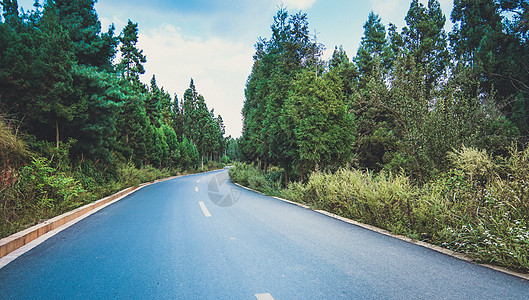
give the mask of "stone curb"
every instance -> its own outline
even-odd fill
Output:
[[[173,176],[171,177],[142,184],[137,187],[130,187],[111,195],[53,218],[7,237],[0,239],[0,258],[4,257],[16,250],[26,245],[32,241],[66,224],[78,219],[88,216],[90,212],[94,212],[105,207],[107,204],[111,204],[115,200],[121,200],[126,196],[150,184],[172,179],[180,176]]]
[[[341,221],[347,223],[361,227],[368,230],[372,231],[410,243],[424,247],[438,252],[467,262],[473,263],[504,273],[521,278],[521,279],[529,281],[529,273],[524,273],[518,272],[502,267],[487,264],[477,263],[468,255],[451,250],[421,241],[414,240],[408,237],[400,235],[396,235],[386,230],[370,225],[362,223],[322,210],[313,210],[310,206],[292,201],[273,196],[271,196],[272,198],[313,211]],[[263,193],[252,189],[231,181],[233,183],[238,186],[253,192],[267,196]]]

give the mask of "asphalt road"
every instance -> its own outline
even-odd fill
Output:
[[[227,170],[182,177],[148,186],[62,231],[0,269],[0,299],[529,299],[529,282],[481,266],[458,260],[440,253],[333,219],[310,210],[242,189],[226,181]]]

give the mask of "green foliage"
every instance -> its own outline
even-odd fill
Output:
[[[460,151],[449,152],[448,157],[452,162],[455,168],[464,172],[465,176],[469,177],[470,181],[474,180],[482,181],[486,179],[490,180],[491,178],[483,178],[486,176],[493,176],[494,172],[497,167],[493,161],[488,153],[484,150],[480,150],[463,146]]]
[[[229,169],[229,176],[231,181],[267,194],[277,196],[280,194],[280,190],[282,186],[282,175],[285,171],[274,167],[269,169],[268,172],[261,171],[253,165],[242,163],[235,163],[235,165]]]
[[[421,65],[424,70],[426,89],[426,94],[432,88],[443,75],[448,66],[450,57],[447,47],[447,37],[444,28],[446,19],[441,10],[439,1],[435,0],[429,0],[426,7],[417,0],[411,2],[410,8],[405,18],[407,27],[403,28],[402,34],[406,51],[414,58],[417,65]]]
[[[221,155],[226,147],[224,137],[225,130],[222,118],[219,114],[215,119],[214,110],[208,111],[204,97],[197,92],[193,79],[191,79],[190,86],[185,92],[181,110],[178,111],[181,115],[180,119],[182,120],[183,133],[197,148],[202,160],[210,155]]]
[[[384,68],[388,68],[391,63],[390,58],[390,54],[387,47],[386,32],[385,28],[381,21],[380,17],[372,12],[370,12],[368,19],[364,25],[364,35],[363,37],[355,59],[360,75],[361,81],[360,83],[363,87],[373,75],[374,69],[376,68],[375,64],[380,64],[384,66]]]
[[[353,127],[352,118],[347,112],[346,99],[341,89],[342,84],[339,77],[332,73],[327,73],[322,77],[318,77],[312,72],[301,72],[293,83],[292,91],[285,103],[281,118],[282,129],[294,144],[295,154],[292,158],[292,163],[298,167],[302,180],[303,174],[314,170],[336,168],[348,162],[351,154],[350,150],[354,139],[352,131]]]
[[[138,41],[138,24],[134,23],[129,20],[122,33],[119,39],[121,43],[120,50],[122,58],[118,65],[116,67],[117,71],[121,74],[122,78],[134,84],[139,84],[139,75],[144,74],[145,71],[143,65],[146,61],[146,57],[143,55],[143,51],[135,47]]]
[[[376,173],[351,169],[341,169],[334,173],[322,172],[313,172],[306,183],[296,182],[290,183],[286,189],[280,189],[281,178],[272,180],[274,172],[265,173],[254,166],[237,164],[229,170],[230,180],[268,194],[277,195],[290,200],[307,204],[316,209],[320,209],[388,230],[393,233],[432,243],[467,254],[481,262],[491,263],[522,271],[529,271],[529,225],[529,185],[529,150],[519,151],[512,149],[510,155],[504,159],[487,157],[482,151],[470,148],[466,148],[460,152],[452,154],[454,169],[444,173],[435,180],[421,187],[416,186],[405,176],[382,172]],[[485,166],[493,165],[495,170],[483,176],[484,182],[468,170],[481,172],[484,168],[475,168],[476,165]],[[504,161],[501,165],[491,161]]]
[[[240,156],[239,143],[240,139],[233,139],[230,135],[227,140],[227,147],[226,154],[229,160],[232,161],[240,161],[241,157]]]
[[[26,159],[29,154],[26,148],[26,144],[21,140],[5,122],[4,116],[0,115],[0,169],[3,173],[13,166],[18,166],[22,164]],[[4,176],[2,173],[2,179],[4,180]]]
[[[270,40],[262,39],[257,43],[252,72],[247,82],[245,94],[246,98],[243,109],[243,135],[240,142],[240,150],[243,157],[249,160],[258,160],[263,162],[265,166],[269,164],[279,165],[289,172],[292,170],[291,162],[298,159],[296,146],[293,140],[293,131],[285,132],[286,128],[282,123],[287,117],[284,108],[285,102],[293,88],[293,83],[297,75],[305,70],[312,70],[316,75],[321,74],[321,46],[311,40],[309,32],[307,16],[301,12],[295,15],[290,15],[282,6],[274,17],[274,21],[271,27],[272,33]]]
[[[26,226],[35,224],[43,220],[68,211],[80,206],[87,200],[86,191],[77,180],[49,166],[44,158],[34,158],[32,162],[12,176],[17,180],[7,185],[3,181],[0,188],[2,197],[0,207],[0,217],[2,221],[0,229],[1,236],[6,236]]]
[[[115,37],[113,25],[106,33],[101,33],[101,25],[94,8],[95,0],[66,1],[62,0],[47,1],[43,7],[36,5],[35,10],[19,15],[17,1],[5,0],[0,3],[3,9],[3,18],[0,22],[0,199],[0,234],[4,236],[82,204],[105,196],[129,186],[175,174],[198,169],[200,160],[199,147],[207,164],[203,170],[222,167],[212,159],[220,158],[226,147],[223,119],[207,109],[204,99],[200,99],[201,117],[195,132],[203,138],[197,145],[185,137],[182,124],[183,106],[157,85],[154,76],[149,88],[138,80],[146,60],[141,50],[136,48],[138,36],[138,25],[129,21],[119,39]],[[119,40],[121,60],[115,67],[113,61]]]
[[[114,36],[114,26],[111,25],[107,33],[101,34],[101,25],[94,7],[96,0],[87,0],[73,1],[56,0],[52,1],[47,1],[45,5],[45,12],[52,11],[58,16],[59,22],[68,33],[73,43],[73,51],[79,64],[107,69],[111,68],[110,60],[115,56],[117,40]]]
[[[138,186],[142,183],[153,181],[157,179],[164,178],[171,176],[171,173],[167,170],[162,170],[155,168],[151,166],[147,166],[141,169],[136,168],[132,162],[127,162],[129,163],[119,166],[117,173],[118,172],[120,180],[120,185],[124,187]]]

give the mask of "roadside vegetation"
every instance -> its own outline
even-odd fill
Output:
[[[115,35],[113,25],[103,32],[92,0],[68,1],[36,1],[33,10],[19,8],[16,0],[1,1],[0,36],[0,238],[57,215],[130,186],[177,174],[210,170],[230,160],[224,155],[233,139],[226,138],[222,117],[209,109],[203,96],[199,94],[193,79],[181,100],[158,86],[155,75],[147,85],[139,80],[148,59],[137,46],[139,33],[138,24],[129,20],[121,34]]]
[[[271,195],[276,195],[417,239],[469,254],[477,260],[529,272],[529,192],[528,188],[529,126],[529,74],[528,70],[529,52],[529,7],[525,1],[455,1],[451,13],[445,17],[438,0],[421,1],[412,0],[404,20],[406,25],[400,30],[393,23],[386,27],[379,16],[370,12],[364,25],[364,34],[356,54],[350,59],[345,50],[337,44],[329,61],[322,60],[324,48],[310,32],[307,13],[291,14],[282,6],[273,19],[270,38],[258,38],[253,66],[246,85],[243,113],[243,133],[237,144],[241,164],[229,170],[232,180]],[[455,24],[450,32],[445,31],[447,16]]]
[[[182,170],[177,168],[156,168],[150,165],[146,165],[138,168],[131,162],[117,162],[110,165],[105,165],[89,161],[75,162],[69,161],[68,145],[60,145],[61,152],[52,145],[44,147],[52,152],[47,153],[37,152],[29,150],[30,146],[15,136],[11,129],[5,123],[0,117],[0,160],[4,163],[0,177],[0,238],[4,237],[91,202],[112,194],[128,187],[138,186],[143,183],[176,175],[199,172],[222,168],[224,164],[210,160],[203,168]],[[41,141],[38,148],[43,150]]]
[[[385,172],[376,173],[350,168],[342,168],[335,172],[313,172],[305,182],[291,182],[285,188],[282,178],[282,170],[272,168],[266,172],[253,165],[237,164],[229,170],[230,180],[267,194],[298,202],[370,225],[385,229],[395,234],[404,235],[416,240],[424,241],[467,254],[478,262],[493,264],[524,272],[529,271],[529,192],[529,150],[519,151],[513,147],[507,157],[491,157],[486,152],[464,147],[461,151],[450,153],[451,169],[437,178],[421,186],[415,185],[407,176]]]

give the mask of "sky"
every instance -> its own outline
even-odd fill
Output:
[[[379,15],[387,29],[389,23],[396,24],[400,31],[405,24],[404,18],[409,8],[411,0],[208,0],[99,0],[95,7],[105,32],[112,23],[116,28],[116,34],[120,33],[129,20],[138,24],[139,32],[138,48],[142,49],[147,58],[145,66],[146,72],[141,78],[144,83],[149,83],[154,73],[158,86],[181,99],[192,78],[199,94],[203,94],[209,109],[222,116],[226,129],[226,134],[235,138],[241,136],[242,126],[242,117],[241,112],[244,101],[244,90],[253,62],[254,46],[260,37],[267,38],[271,36],[270,26],[279,7],[282,3],[292,15],[301,10],[307,14],[310,30],[325,47],[324,59],[329,59],[335,46],[342,46],[351,60],[355,56],[363,34],[363,26],[371,10]],[[449,18],[452,7],[452,0],[440,0],[443,11],[447,18],[447,30],[451,29]],[[19,0],[19,6],[31,11],[34,0]]]

